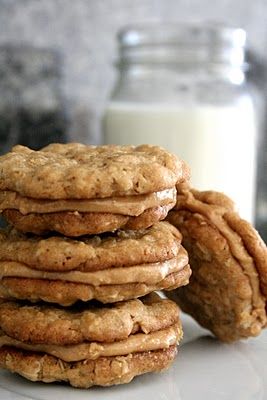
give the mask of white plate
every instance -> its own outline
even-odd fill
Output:
[[[1,370],[0,375],[0,400],[6,400],[38,399],[43,400],[81,400],[85,399],[134,400],[138,399],[153,400],[267,400],[267,331],[262,333],[260,337],[230,345],[223,344],[211,337],[208,332],[200,328],[190,317],[183,315],[184,339],[174,364],[167,372],[160,374],[148,374],[136,378],[129,384],[106,388],[92,388],[88,390],[75,389],[62,384],[48,384],[32,383],[20,377]]]

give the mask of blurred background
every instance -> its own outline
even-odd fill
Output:
[[[146,22],[155,22],[198,21],[204,24],[208,21],[217,21],[231,26],[243,28],[247,34],[247,54],[251,67],[247,74],[249,80],[257,88],[261,99],[257,105],[260,110],[258,140],[259,151],[257,157],[257,181],[256,224],[262,235],[267,239],[267,132],[266,128],[267,68],[266,48],[267,42],[267,2],[263,0],[215,0],[211,2],[206,0],[10,0],[0,0],[0,153],[6,152],[16,143],[28,145],[33,148],[38,148],[52,141],[64,142],[69,141],[97,144],[103,143],[102,120],[117,74],[114,64],[118,53],[116,34],[124,25]]]

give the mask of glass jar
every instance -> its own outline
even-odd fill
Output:
[[[192,173],[191,185],[201,190],[217,190],[225,192],[235,201],[241,215],[252,222],[254,216],[256,140],[257,120],[251,87],[247,83],[245,74],[247,67],[244,59],[246,36],[245,30],[215,25],[183,24],[174,25],[149,25],[121,30],[118,36],[120,57],[118,62],[119,76],[104,115],[104,139],[107,144],[136,144],[149,143],[163,146],[188,162]]]

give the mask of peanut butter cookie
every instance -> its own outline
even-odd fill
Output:
[[[166,349],[131,354],[124,356],[104,357],[94,360],[86,360],[75,362],[66,362],[56,357],[46,354],[27,351],[7,346],[0,348],[0,367],[22,376],[31,381],[41,381],[47,383],[58,381],[69,383],[72,387],[87,388],[95,385],[102,386],[107,386],[128,383],[136,376],[150,372],[159,372],[168,368],[175,358],[177,351],[176,344]]]
[[[109,385],[128,382],[135,376],[147,372],[162,370],[170,364],[176,353],[176,345],[182,337],[182,331],[178,307],[171,300],[161,299],[157,294],[151,294],[145,298],[118,303],[109,306],[93,305],[84,305],[80,308],[62,309],[57,306],[48,306],[44,304],[36,306],[10,302],[3,303],[0,308],[0,366],[22,375],[31,380],[38,380],[46,382],[57,381],[68,381],[72,386],[89,387],[93,385]]]
[[[189,313],[204,327],[209,329],[222,341],[231,342],[239,339],[258,335],[266,325],[267,271],[267,249],[257,232],[249,223],[241,219],[234,209],[232,201],[226,196],[220,193],[211,191],[201,192],[185,187],[179,190],[176,208],[168,215],[168,220],[180,230],[183,236],[183,244],[188,251],[191,268],[193,273],[188,286],[168,294],[169,297],[175,299],[185,312]]]
[[[52,144],[39,151],[34,151],[22,146],[17,146],[9,153],[0,158],[0,209],[7,220],[21,231],[42,234],[51,231],[56,231],[68,236],[78,236],[113,231],[120,228],[127,229],[139,229],[148,227],[165,218],[169,210],[175,205],[176,197],[175,184],[188,180],[189,174],[188,169],[184,162],[160,147],[145,145],[136,147],[132,146],[89,146],[72,143],[70,144]]]
[[[16,231],[8,229],[0,231],[0,299],[21,299],[35,301],[42,300],[69,306],[78,300],[86,301],[95,299],[105,303],[140,297],[155,290],[167,289],[180,286],[188,283],[191,271],[189,266],[187,253],[181,245],[181,236],[178,230],[167,222],[159,222],[150,228],[137,231],[119,231],[99,236],[81,238],[77,240],[56,236],[45,238],[20,234]]]

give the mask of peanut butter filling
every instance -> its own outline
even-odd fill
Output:
[[[101,212],[133,216],[138,216],[148,209],[159,206],[165,206],[171,203],[175,204],[176,200],[176,188],[171,188],[162,191],[145,194],[130,196],[106,198],[92,199],[87,200],[85,199],[51,200],[47,199],[38,199],[22,196],[18,193],[13,191],[0,191],[0,212],[7,209],[15,209],[24,215],[31,213],[49,213],[66,211],[79,212]]]
[[[173,258],[162,262],[137,265],[129,267],[109,268],[104,270],[100,270],[92,272],[70,271],[66,272],[49,272],[37,270],[28,267],[24,264],[18,262],[8,261],[0,261],[0,279],[7,277],[18,277],[38,279],[59,280],[80,283],[89,284],[94,286],[133,283],[137,282],[153,284],[162,280],[170,274],[182,270],[188,263],[188,259],[187,252],[181,247],[178,257]]]
[[[147,334],[141,333],[131,335],[125,340],[109,343],[103,343],[95,342],[83,343],[76,345],[66,345],[62,346],[58,345],[34,344],[28,344],[17,340],[5,335],[3,331],[0,331],[0,347],[5,346],[12,346],[25,350],[50,354],[62,360],[69,362],[79,361],[87,359],[95,360],[101,357],[110,357],[127,355],[133,353],[150,351],[167,348],[177,343],[182,337],[182,330],[180,322],[179,322],[167,328]]]

